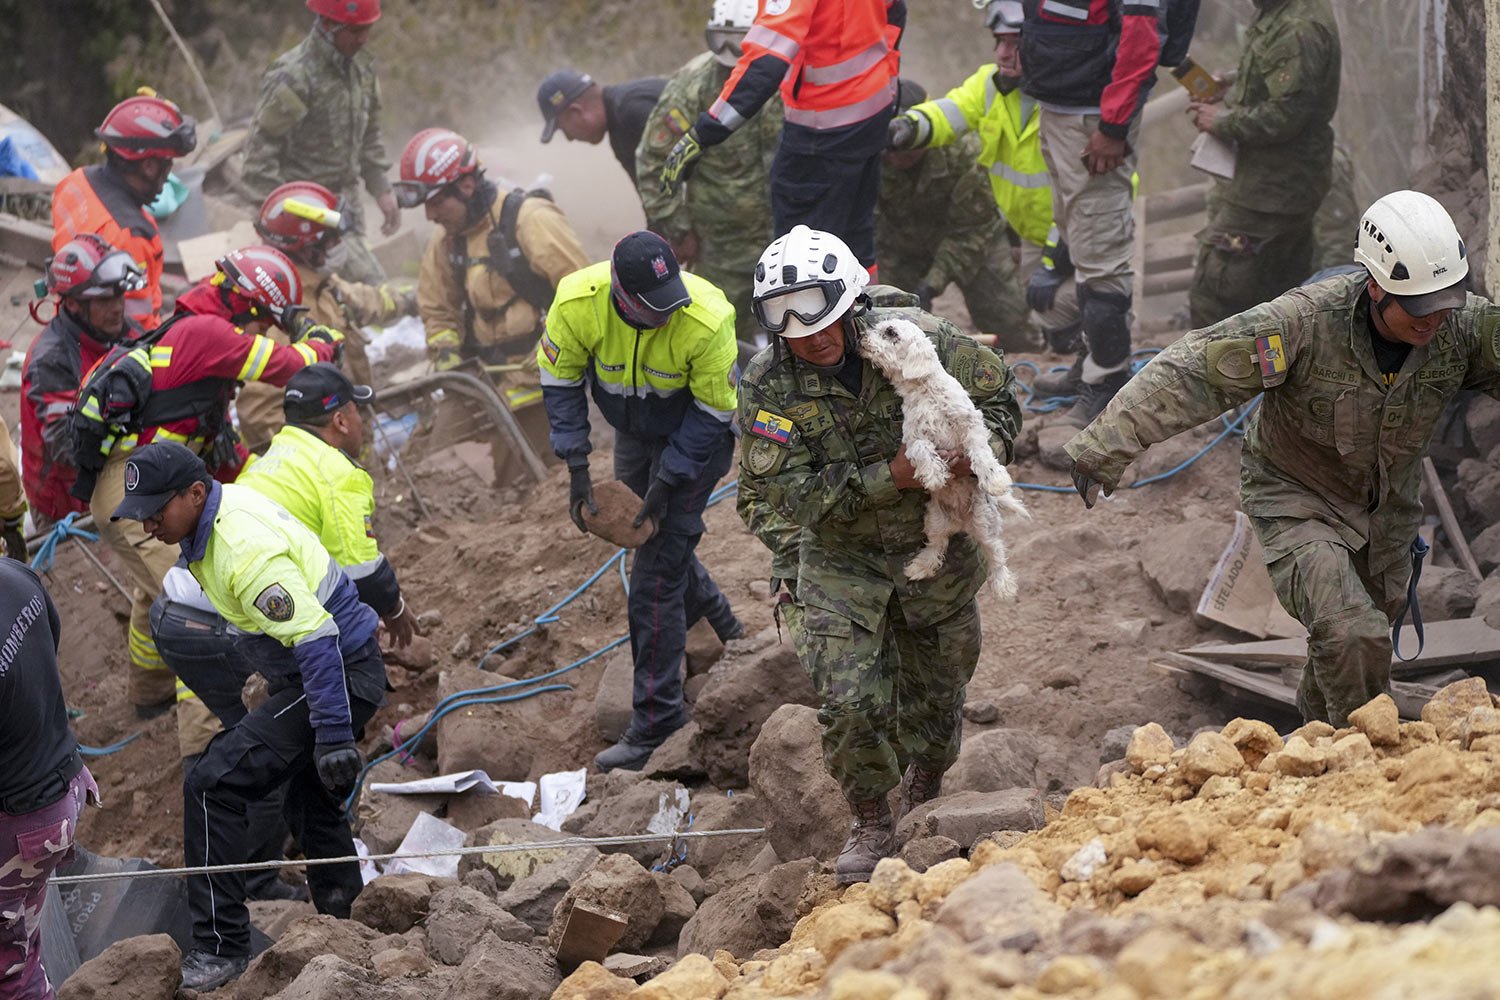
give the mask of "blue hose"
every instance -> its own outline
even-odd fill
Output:
[[[95,758],[111,755],[123,749],[141,736],[143,732],[137,732],[118,742],[104,747],[93,747],[79,744],[77,750],[82,757]]]
[[[43,539],[29,564],[31,568],[39,572],[48,572],[53,567],[58,546],[70,537],[75,537],[88,542],[95,542],[99,540],[99,534],[75,527],[75,523],[80,516],[78,512],[72,512],[60,521],[56,522]]]

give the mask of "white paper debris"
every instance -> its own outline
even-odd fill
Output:
[[[484,770],[471,770],[400,783],[384,782],[371,783],[370,791],[392,794],[455,794],[474,791],[484,794],[502,794],[521,799],[529,807],[534,805],[538,786],[532,782],[522,782],[494,781]]]
[[[573,771],[557,772],[542,775],[539,784],[540,799],[534,822],[560,832],[562,822],[577,809],[585,798],[587,769],[581,768]]]
[[[427,813],[419,813],[396,852],[400,854],[412,854],[463,847],[467,836],[464,832]],[[439,857],[396,859],[388,862],[385,869],[387,874],[414,872],[442,878],[458,878],[459,855],[448,855]]]

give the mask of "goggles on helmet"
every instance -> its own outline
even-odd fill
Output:
[[[182,157],[192,153],[196,146],[196,122],[191,119],[185,119],[168,134],[157,136],[101,136],[106,146],[115,149],[133,151],[160,151],[173,157]]]
[[[742,53],[742,42],[746,33],[742,28],[708,27],[705,34],[708,51],[714,55],[727,57],[733,61],[737,61]]]
[[[114,253],[105,257],[95,270],[91,286],[80,292],[76,297],[82,299],[107,298],[146,288],[146,278],[127,253]]]
[[[843,279],[819,279],[786,286],[753,302],[753,310],[758,321],[767,331],[777,334],[785,332],[793,316],[805,325],[811,326],[826,318],[837,306],[845,290]]]
[[[400,180],[393,183],[392,188],[398,207],[405,209],[411,209],[419,207],[431,201],[447,188],[448,184],[429,184],[419,181]]]

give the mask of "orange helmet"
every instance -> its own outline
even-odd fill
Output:
[[[196,146],[196,123],[171,102],[155,96],[134,96],[121,101],[107,115],[95,134],[111,152],[126,160],[137,161],[152,158],[177,158],[191,153]]]
[[[315,14],[343,24],[358,26],[371,25],[381,17],[380,0],[307,0],[307,8]]]
[[[420,132],[410,140],[403,152],[400,163],[400,178],[393,186],[398,204],[404,208],[415,208],[425,203],[445,187],[464,176],[475,172],[479,166],[476,152],[472,144],[454,131],[443,128],[429,128]]]
[[[216,261],[217,273],[212,281],[244,301],[244,308],[234,308],[241,303],[230,304],[237,320],[267,318],[280,326],[302,302],[302,283],[295,266],[281,251],[269,246],[259,245],[236,250]]]
[[[306,181],[286,183],[272,191],[262,206],[255,224],[256,230],[265,243],[289,254],[302,254],[311,249],[326,251],[336,244],[350,228],[351,220],[345,209],[344,200],[322,185]]]

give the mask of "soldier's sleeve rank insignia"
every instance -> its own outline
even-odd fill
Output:
[[[1272,334],[1256,338],[1256,346],[1262,375],[1268,377],[1278,375],[1287,370],[1287,360],[1280,334]]]
[[[792,422],[787,418],[759,408],[751,428],[752,433],[783,445],[788,444],[793,426]]]

